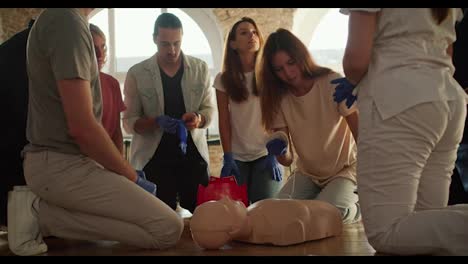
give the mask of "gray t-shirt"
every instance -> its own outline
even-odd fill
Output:
[[[36,21],[30,32],[27,49],[27,67],[29,78],[29,104],[27,126],[27,138],[30,142],[23,151],[35,151],[50,150],[63,153],[76,154],[81,154],[79,147],[70,135],[57,84],[57,80],[73,79],[77,78],[90,81],[94,115],[100,122],[102,111],[102,101],[98,70],[92,37],[89,30],[89,25],[86,18],[80,14],[78,10],[73,8],[54,8],[43,11]]]

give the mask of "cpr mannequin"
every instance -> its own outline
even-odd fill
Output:
[[[257,244],[269,244],[281,246],[291,245],[338,235],[342,233],[342,219],[339,210],[331,204],[322,201],[314,200],[270,199],[260,200],[246,208],[243,203],[226,198],[216,201],[210,201],[202,204],[196,208],[190,221],[190,228],[193,240],[202,248],[211,249],[217,249],[233,240]]]

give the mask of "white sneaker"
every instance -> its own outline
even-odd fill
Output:
[[[26,256],[31,255],[35,255],[47,252],[48,249],[42,238],[39,225],[38,212],[40,198],[33,193],[28,186],[15,186],[13,190],[9,192],[8,197],[8,241],[10,250],[17,255]]]

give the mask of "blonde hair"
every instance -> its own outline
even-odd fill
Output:
[[[89,24],[90,28],[90,31],[91,33],[99,36],[105,40],[106,40],[106,37],[102,30],[96,25],[91,23]]]
[[[106,43],[106,37],[104,33],[97,25],[90,23],[89,25],[91,34],[94,40],[94,36],[98,36],[101,37]],[[107,61],[107,54],[103,54],[104,55],[104,59],[103,66]],[[107,52],[107,45],[105,48],[105,52]]]

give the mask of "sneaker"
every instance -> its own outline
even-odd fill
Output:
[[[28,186],[15,186],[13,190],[9,192],[8,197],[8,241],[10,250],[17,255],[26,256],[31,255],[35,255],[47,252],[48,249],[42,238],[42,235],[40,231],[38,215],[39,205],[40,198],[33,193]]]

